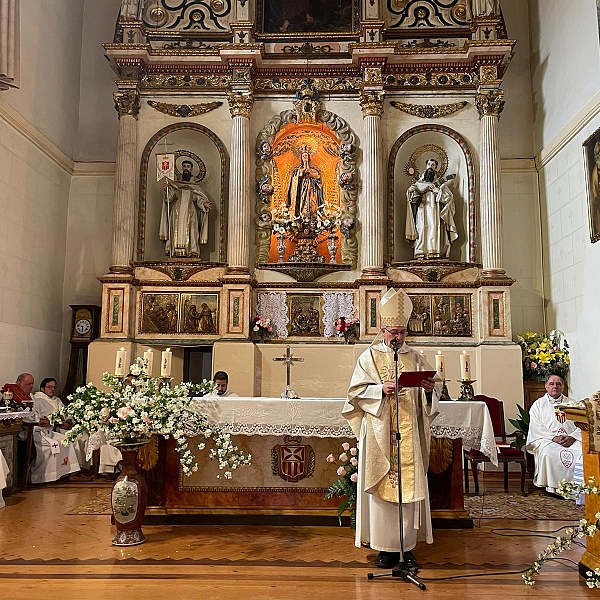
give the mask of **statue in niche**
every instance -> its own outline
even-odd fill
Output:
[[[407,211],[405,237],[413,245],[415,258],[448,258],[450,253],[451,245],[458,237],[456,226],[454,221],[455,207],[453,194],[449,187],[447,182],[455,177],[454,175],[436,178],[436,174],[439,164],[436,159],[431,158],[426,161],[426,167],[420,178],[408,187],[407,194]]]
[[[137,19],[138,15],[140,0],[122,0],[120,14],[121,18],[133,19]]]
[[[177,182],[168,179],[164,187],[164,198],[160,223],[159,234],[160,240],[165,242],[165,254],[170,257],[200,257],[200,246],[208,243],[208,219],[211,203],[207,196],[196,182],[192,181],[194,165],[192,161],[186,159],[181,162],[181,175]]]
[[[311,148],[307,145],[300,146],[300,163],[292,172],[288,189],[287,200],[287,206],[294,216],[301,216],[305,220],[311,221],[316,219],[317,214],[317,210],[324,206],[323,184],[320,170],[311,163]]]
[[[495,17],[499,16],[499,0],[471,0],[471,9],[473,17],[482,16],[490,16]]]

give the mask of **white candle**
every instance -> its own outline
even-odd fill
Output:
[[[470,356],[465,349],[460,357],[461,377],[462,380],[471,380],[471,373]]]
[[[443,355],[441,351],[438,351],[437,355],[435,355],[435,362],[436,370],[439,376],[443,380],[445,380],[445,355]]]
[[[127,351],[123,347],[116,353],[115,376],[125,376],[126,374]]]
[[[153,361],[153,351],[149,348],[144,352],[143,357],[146,361],[146,365],[144,369],[144,373],[148,376],[150,377],[152,375]]]
[[[171,373],[172,353],[168,347],[165,352],[163,350],[161,357],[161,377],[170,377]]]

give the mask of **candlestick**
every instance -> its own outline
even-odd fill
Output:
[[[445,380],[445,355],[438,351],[437,355],[435,355],[435,362],[436,370],[439,376],[443,380]]]
[[[171,373],[172,353],[168,347],[165,352],[163,350],[161,357],[161,377],[170,377]]]
[[[471,380],[471,371],[470,356],[465,349],[460,357],[461,377],[462,380]]]
[[[116,353],[115,376],[125,376],[126,374],[127,351],[123,347]]]
[[[153,351],[149,348],[144,352],[143,357],[144,358],[146,362],[146,366],[144,368],[144,372],[147,376],[151,377],[152,375],[153,361],[153,355],[154,357]]]
[[[458,381],[461,385],[461,389],[458,400],[461,401],[474,401],[475,397],[474,390],[472,385],[477,380],[463,379]]]

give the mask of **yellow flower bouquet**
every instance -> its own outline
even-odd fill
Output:
[[[554,374],[565,378],[568,372],[570,363],[569,352],[569,346],[562,331],[552,330],[549,334],[543,333],[526,332],[516,338],[522,350],[523,372],[526,377],[537,381],[543,381],[549,376]]]

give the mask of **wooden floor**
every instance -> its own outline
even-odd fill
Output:
[[[330,527],[167,526],[144,527],[147,543],[126,549],[111,546],[112,529],[109,516],[69,515],[65,513],[95,497],[105,484],[63,484],[32,488],[6,496],[6,507],[0,510],[0,600],[15,600],[35,598],[69,600],[198,599],[207,600],[238,599],[382,600],[420,597],[424,594],[438,598],[519,598],[523,597],[572,598],[598,597],[598,593],[588,589],[572,563],[556,563],[546,566],[534,588],[524,586],[520,573],[443,581],[426,580],[467,574],[517,571],[527,568],[551,540],[540,537],[501,537],[493,534],[491,529],[511,527],[533,529],[542,534],[567,523],[552,521],[478,521],[474,530],[436,530],[434,545],[419,545],[415,552],[422,566],[421,574],[429,589],[424,593],[402,580],[386,578],[367,581],[367,573],[374,571],[374,550],[354,548],[352,531],[344,528]],[[577,562],[583,550],[575,548],[564,555]],[[488,494],[501,486],[489,479],[486,484]]]

